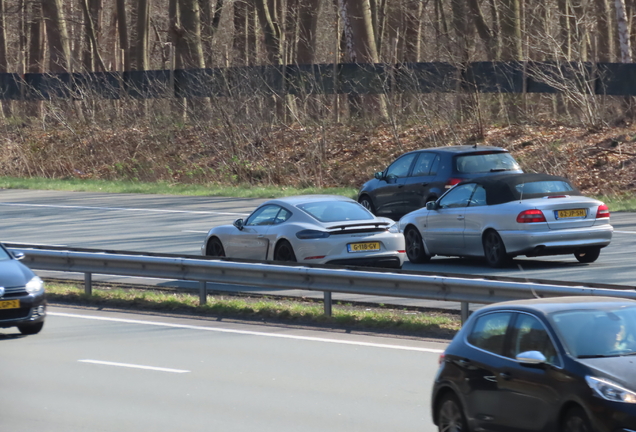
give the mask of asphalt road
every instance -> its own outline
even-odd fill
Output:
[[[264,326],[53,307],[41,334],[23,337],[13,329],[0,329],[0,430],[15,432],[45,431],[49,432],[216,431],[236,432],[273,431],[280,432],[435,431],[430,414],[430,391],[439,356],[446,344],[439,343]]]
[[[198,255],[204,238],[210,227],[231,222],[235,219],[248,215],[263,199],[170,196],[19,190],[0,190],[0,241],[7,242],[118,250]],[[520,277],[561,281],[618,284],[636,286],[636,271],[633,265],[633,255],[636,250],[636,213],[615,213],[610,217],[615,229],[612,244],[603,250],[598,261],[591,264],[579,264],[572,255],[537,258],[517,258],[513,267],[502,269],[491,269],[483,261],[454,258],[433,258],[430,263],[418,265],[407,263],[404,268],[431,272]],[[430,307],[456,307],[456,305],[445,302],[427,302]]]

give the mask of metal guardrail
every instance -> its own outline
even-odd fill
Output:
[[[387,271],[367,271],[363,269],[310,267],[261,262],[247,262],[199,257],[180,257],[169,255],[98,251],[33,249],[10,243],[9,250],[25,253],[23,262],[33,269],[85,273],[85,291],[90,294],[92,290],[92,274],[131,276],[196,281],[200,283],[200,301],[203,305],[207,300],[207,282],[231,284],[280,289],[298,289],[323,292],[325,300],[325,314],[331,315],[331,292],[457,302],[462,302],[462,320],[468,317],[468,303],[485,304],[511,300],[574,295],[606,296],[636,299],[636,288],[605,285],[601,288],[590,286],[573,286],[522,281],[482,279],[473,277],[443,276]]]

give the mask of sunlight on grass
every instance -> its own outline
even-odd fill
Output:
[[[432,314],[409,310],[377,308],[353,308],[348,305],[334,305],[331,317],[324,315],[322,303],[243,297],[230,297],[208,296],[207,305],[199,305],[199,296],[194,294],[170,291],[112,288],[106,287],[93,290],[92,296],[87,296],[80,285],[47,282],[47,295],[50,301],[55,302],[92,306],[173,312],[182,312],[206,316],[258,319],[266,319],[299,324],[335,325],[360,329],[389,330],[412,335],[447,338],[452,337],[460,327],[459,317],[447,314]]]
[[[162,182],[150,183],[80,179],[15,178],[7,177],[0,177],[0,188],[15,189],[51,190],[88,192],[121,193],[161,194],[172,195],[201,196],[220,196],[246,198],[274,198],[293,195],[312,194],[333,194],[347,196],[353,198],[357,197],[357,190],[353,188],[305,188],[301,189],[289,187],[241,185],[233,186],[214,184],[181,184]]]

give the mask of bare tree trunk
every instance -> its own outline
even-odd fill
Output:
[[[421,34],[422,26],[422,22],[423,2],[416,0],[406,0],[405,9],[405,24],[404,39],[405,43],[404,54],[401,61],[410,62],[420,62],[421,42],[422,38]]]
[[[43,23],[42,4],[34,1],[31,5],[29,17],[29,45],[27,67],[27,72],[37,74],[43,72],[44,53],[42,48],[43,44],[43,34],[42,29]],[[27,101],[27,115],[32,117],[41,118],[43,114],[43,102],[40,100]]]
[[[630,39],[630,35],[625,5],[625,0],[615,0],[615,6],[617,19],[617,23],[620,46],[621,62],[624,63],[632,63],[632,57]]]
[[[200,10],[201,34],[204,56],[204,61],[207,66],[211,66],[213,62],[212,57],[212,45],[215,34],[218,29],[223,8],[224,0],[217,0],[213,7],[212,0],[199,0]]]
[[[237,66],[243,66],[248,64],[248,52],[249,52],[247,39],[249,22],[248,19],[248,11],[247,2],[240,0],[238,0],[233,3],[233,24],[234,28],[233,39],[233,63]]]
[[[489,60],[496,60],[496,47],[494,43],[492,31],[488,25],[477,0],[468,0],[468,6],[470,10],[476,30],[482,40],[486,52]]]
[[[612,24],[611,9],[608,0],[595,0],[597,28],[597,59],[601,62],[611,62],[614,58],[615,49],[614,44],[614,40],[612,32]]]
[[[264,34],[265,44],[268,56],[268,64],[281,64],[282,58],[281,44],[282,34],[280,26],[276,17],[276,9],[270,7],[267,0],[254,0],[254,3],[260,24]]]
[[[321,4],[321,0],[300,0],[298,18],[299,27],[298,32],[298,40],[296,60],[297,64],[313,64],[315,60],[316,48],[316,32],[319,12]]]
[[[103,60],[99,51],[98,36],[100,25],[100,18],[101,0],[91,0],[90,5],[89,6],[88,0],[80,0],[81,5],[84,17],[86,38],[86,48],[83,61],[85,71],[89,72],[95,70],[97,65],[101,71],[107,71],[103,61]]]
[[[5,0],[0,0],[0,73],[8,73],[7,45],[5,23]],[[7,100],[2,100],[2,109],[1,113],[3,114],[5,118],[11,117],[12,113],[11,108],[11,101]]]
[[[125,6],[126,0],[116,0],[117,17],[118,27],[119,42],[119,46],[123,53],[123,71],[130,71],[131,69],[130,49],[129,44],[128,28],[127,15]]]
[[[49,70],[54,73],[70,71],[70,49],[69,40],[66,23],[63,13],[60,0],[46,0],[42,2],[42,9],[46,23],[46,32],[49,45],[50,64]]]
[[[137,15],[135,41],[133,45],[134,47],[134,70],[148,70],[148,48],[149,26],[149,16],[150,0],[138,0],[137,5]]]

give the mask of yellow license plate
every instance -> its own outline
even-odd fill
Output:
[[[5,301],[0,301],[0,310],[5,309],[15,309],[20,307],[20,303],[19,300],[3,300]]]
[[[558,219],[565,218],[573,218],[578,217],[585,218],[586,216],[586,210],[584,209],[572,209],[568,210],[561,210],[557,211],[557,217]]]
[[[356,252],[375,251],[379,251],[380,249],[380,243],[378,242],[366,242],[364,243],[352,243],[347,245],[348,251],[349,252]]]

